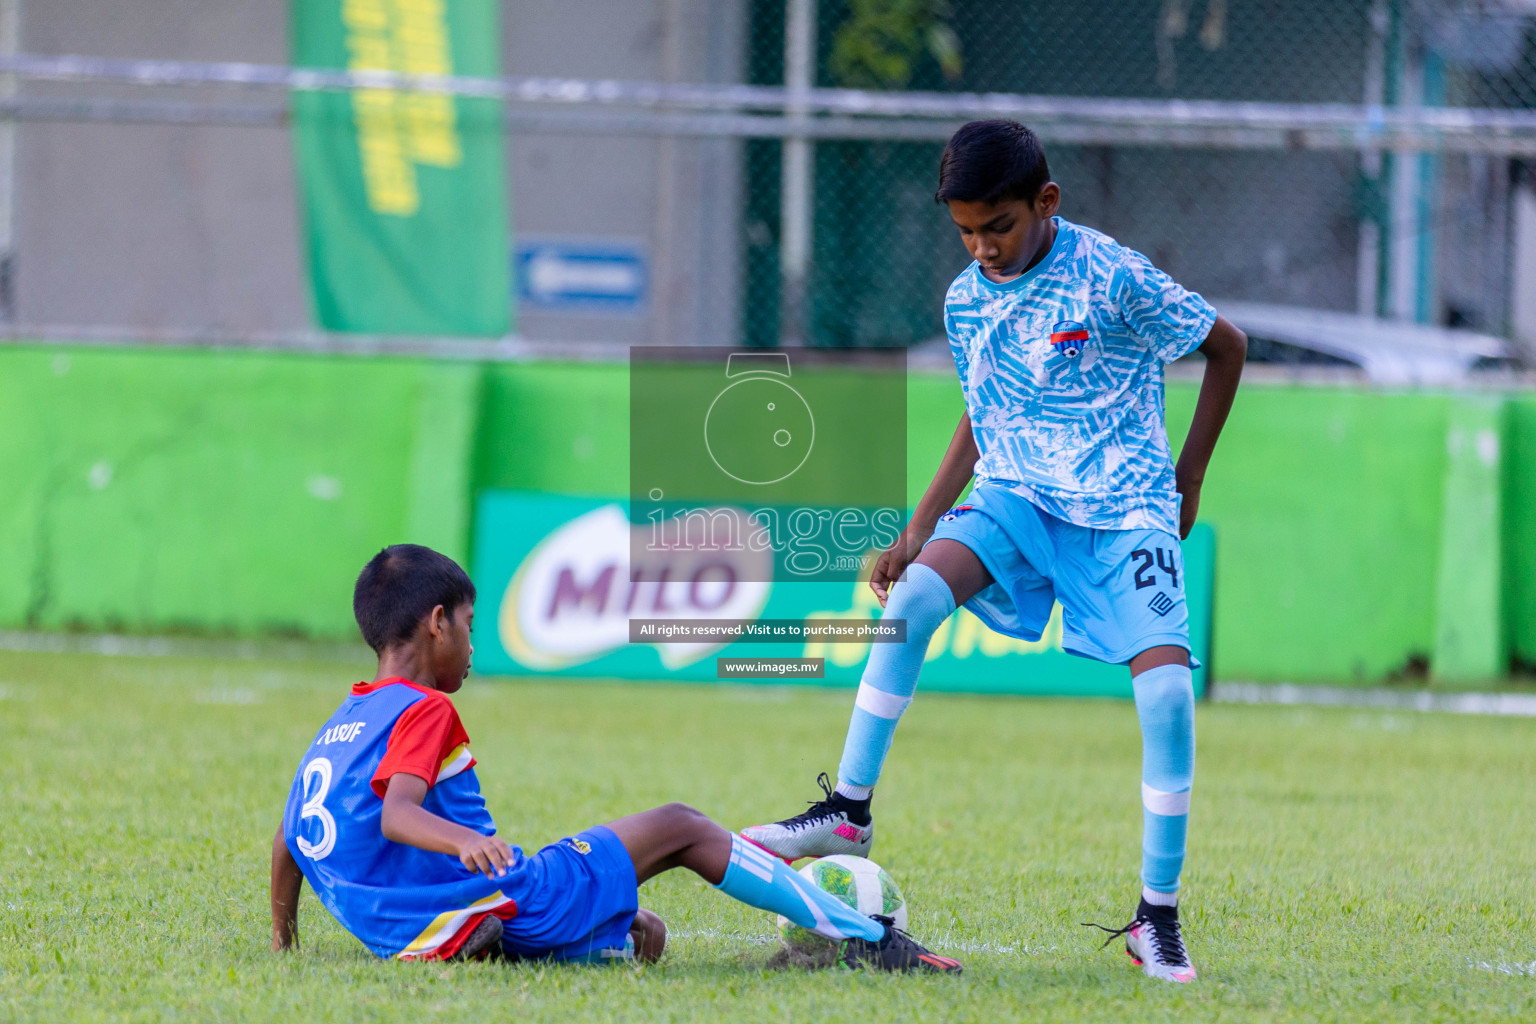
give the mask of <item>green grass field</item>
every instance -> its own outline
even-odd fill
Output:
[[[1199,711],[1199,760],[1185,896],[1188,941],[1202,977],[1189,988],[1154,985],[1079,922],[1124,923],[1135,901],[1139,834],[1139,736],[1128,704],[922,696],[904,722],[876,807],[880,830],[873,852],[907,890],[913,934],[967,963],[962,979],[769,970],[773,923],[679,872],[645,886],[641,900],[669,920],[674,941],[665,960],[651,969],[413,965],[376,962],[306,895],[300,953],[268,952],[268,847],[298,755],[363,666],[3,653],[0,664],[0,1020],[794,1020],[1467,1020],[1536,1019],[1536,798],[1532,798],[1536,721],[1335,710],[1210,706]],[[834,768],[850,697],[834,691],[474,680],[457,698],[502,835],[528,849],[611,817],[671,800],[687,800],[734,828],[800,809],[817,770]]]

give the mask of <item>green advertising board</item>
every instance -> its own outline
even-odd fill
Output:
[[[630,620],[721,618],[740,620],[878,619],[881,609],[864,581],[765,582],[705,580],[697,576],[630,582],[628,567],[631,525],[622,502],[491,489],[480,494],[476,514],[473,574],[479,592],[475,668],[484,674],[718,681],[718,658],[824,658],[824,678],[793,681],[838,687],[857,683],[870,645],[812,640],[792,644],[737,641],[729,643],[631,643]],[[995,633],[964,608],[949,618],[932,639],[921,679],[924,690],[978,693],[1130,697],[1129,672],[1062,651],[1061,609],[1058,605],[1041,640],[1032,644]],[[1204,665],[1194,673],[1196,693],[1203,696],[1209,679],[1214,541],[1212,529],[1201,524],[1183,544],[1192,651]],[[788,680],[734,678],[733,682],[783,682]]]
[[[298,92],[294,101],[294,134],[315,314],[320,327],[336,331],[394,334],[501,336],[509,331],[511,302],[500,103],[417,89],[359,88],[343,92]],[[499,8],[495,0],[291,0],[292,53],[295,66],[422,75],[494,77],[499,74]]]

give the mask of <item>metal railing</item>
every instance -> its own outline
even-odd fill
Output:
[[[736,82],[654,82],[519,76],[491,78],[169,60],[0,52],[0,136],[34,123],[282,129],[295,93],[362,89],[417,90],[498,102],[499,113],[480,112],[464,129],[506,132],[514,147],[545,139],[653,140],[674,172],[685,154],[729,153],[733,210],[711,209],[712,255],[727,278],[674,281],[638,315],[654,321],[648,330],[625,329],[615,318],[587,318],[564,334],[584,343],[669,340],[680,310],[708,287],[733,289],[732,313],[711,320],[709,338],[719,344],[911,345],[937,336],[943,288],[965,261],[944,215],[931,201],[938,153],[955,126],[980,116],[1019,118],[1041,135],[1068,200],[1063,212],[1146,252],[1182,280],[1211,294],[1470,326],[1536,341],[1536,193],[1536,13],[1525,0],[1298,0],[1262,7],[1239,0],[1162,0],[1161,4],[1060,5],[1037,0],[953,5],[945,16],[964,60],[957,70],[919,52],[903,81],[863,89],[838,61],[859,18],[846,0],[744,0],[749,22]],[[688,232],[686,187],[656,206],[678,222],[654,233],[653,262],[665,272]],[[513,219],[564,185],[522,174]],[[235,337],[215,310],[167,334]],[[155,324],[101,323],[81,333],[99,338],[153,334]],[[0,265],[0,319],[19,331],[7,303],[8,261]],[[308,338],[291,320],[281,330],[247,330],[252,337]],[[523,331],[537,338],[554,319],[529,316]],[[37,330],[68,333],[55,317]]]

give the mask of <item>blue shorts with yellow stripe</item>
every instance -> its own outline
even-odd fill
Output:
[[[600,825],[542,848],[529,859],[530,884],[515,917],[505,923],[502,944],[504,952],[516,958],[562,961],[601,961],[625,957],[632,948],[629,932],[638,908],[638,885],[634,866],[626,848],[609,828]]]

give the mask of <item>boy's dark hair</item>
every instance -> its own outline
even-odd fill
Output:
[[[374,651],[381,654],[390,644],[407,642],[414,635],[419,624],[438,605],[442,605],[451,621],[454,612],[460,605],[473,602],[476,595],[475,587],[465,572],[454,560],[427,547],[411,544],[397,544],[383,549],[368,562],[357,579],[353,601],[354,615],[365,640]]]
[[[946,145],[939,168],[939,186],[934,199],[939,203],[955,201],[995,203],[1016,198],[1032,202],[1051,177],[1045,155],[1037,136],[1020,122],[1003,119],[971,121],[957,130]]]

